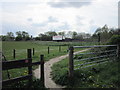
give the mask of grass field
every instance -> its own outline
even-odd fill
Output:
[[[30,42],[2,42],[2,50],[4,54],[5,55],[7,60],[14,60],[13,57],[13,49],[16,49],[16,60],[21,59],[22,59],[26,58],[27,54],[27,49],[31,49],[35,48],[35,55],[33,57],[33,61],[38,61],[39,59],[40,54],[44,54],[45,58],[46,61],[50,59],[51,58],[62,55],[62,54],[66,54],[67,53],[68,45],[79,45],[79,46],[83,45],[81,46],[86,45],[93,45],[98,43],[88,42],[53,42],[45,41],[47,42],[41,41],[36,41],[32,42],[32,41]],[[50,46],[52,45],[65,45],[67,46],[62,46],[61,48],[61,52],[59,52],[59,47],[57,46]],[[47,51],[48,49],[48,45],[50,48],[50,53],[49,55]]]
[[[45,60],[46,61],[47,61],[52,58],[63,55],[69,53],[67,52],[68,46],[69,45],[93,45],[98,43],[90,42],[59,42],[43,41],[22,41],[18,42],[14,41],[4,41],[6,42],[2,42],[2,51],[4,55],[5,55],[7,60],[16,60],[23,59],[27,58],[27,49],[30,49],[35,48],[35,55],[33,56],[32,57],[33,62],[41,60],[38,58],[40,58],[40,54],[44,54]],[[12,78],[19,76],[27,75],[28,71],[27,73],[27,68],[23,68],[19,69],[15,69],[9,70],[10,76]],[[7,74],[6,72],[8,71],[3,71],[3,75],[2,73],[3,79],[7,79],[8,77],[7,78]],[[16,49],[16,59],[13,59],[13,49]],[[59,47],[57,45],[67,45],[65,46],[61,46],[61,52],[59,52]],[[50,54],[48,54],[48,45],[50,48]],[[37,67],[33,67],[34,70]],[[52,46],[52,45],[56,45],[56,46]],[[76,50],[77,51],[80,49]]]
[[[52,58],[63,55],[69,53],[67,52],[68,46],[69,45],[74,45],[81,46],[94,45],[98,43],[90,42],[53,42],[33,41],[29,42],[31,41],[24,42],[26,41],[18,42],[9,42],[5,41],[7,42],[2,42],[2,51],[4,55],[5,55],[7,60],[14,60],[13,57],[13,49],[16,49],[16,58],[15,60],[23,59],[27,58],[27,49],[31,49],[35,48],[35,54],[36,55],[32,56],[33,62],[38,61],[39,61],[40,54],[44,54],[45,58],[45,61],[47,61],[51,59]],[[116,77],[119,77],[120,75],[118,72],[118,71],[117,67],[119,63],[118,62],[110,63],[109,61],[109,64],[98,65],[100,66],[98,68],[97,64],[95,68],[96,68],[103,71],[96,73],[92,71],[91,72],[91,68],[88,68],[80,70],[76,70],[74,75],[75,75],[74,81],[73,82],[72,87],[88,88],[95,87],[101,87],[105,88],[110,87],[118,87],[119,84],[120,86],[120,83]],[[71,87],[71,85],[69,85],[68,76],[68,59],[65,59],[57,63],[52,67],[53,71],[52,73],[53,79],[56,83],[63,85],[67,85],[67,87]],[[15,69],[9,70],[10,76],[12,78],[20,76],[27,75],[27,68],[23,68],[19,69]],[[3,71],[2,77],[4,78],[2,79],[8,79],[7,75],[7,71]],[[61,52],[59,52],[59,47],[56,45],[66,45],[61,47]],[[48,46],[50,47],[50,54],[48,54],[48,50],[47,52]],[[82,49],[80,49],[75,49],[75,51],[78,51]],[[34,70],[37,67],[33,67]],[[108,75],[109,77],[111,79],[108,79]],[[108,72],[107,73],[107,74],[104,73]],[[105,82],[102,81],[105,80]],[[38,80],[37,83],[39,82]],[[21,85],[23,85],[22,83]],[[112,68],[113,67],[115,68]]]

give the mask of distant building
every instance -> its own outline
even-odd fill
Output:
[[[58,35],[57,36],[53,36],[52,39],[54,41],[62,41],[66,38],[64,36]]]

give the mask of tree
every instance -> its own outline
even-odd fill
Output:
[[[27,32],[23,31],[22,32],[22,39],[26,41],[26,40],[30,40],[29,34]]]
[[[74,40],[77,35],[77,32],[73,31],[72,39],[73,38]]]
[[[23,32],[20,31],[16,32],[17,37],[18,36],[21,36],[22,38],[22,33]]]
[[[72,40],[73,36],[73,32],[72,31],[68,31],[66,36],[67,38],[71,38]]]
[[[48,36],[54,36],[58,34],[54,31],[49,31],[44,34]]]
[[[52,40],[52,36],[50,36],[40,33],[36,39],[43,41],[51,41]],[[39,38],[38,39],[38,37],[39,37]]]
[[[74,39],[79,40],[83,40],[83,37],[81,33],[78,33],[75,37]]]
[[[109,44],[118,45],[119,44],[120,46],[120,35],[113,35],[110,39],[108,43]]]
[[[14,40],[14,34],[11,32],[7,32],[6,38],[7,36],[8,40],[12,41],[10,40]]]
[[[58,32],[58,35],[65,36],[65,32]]]
[[[30,40],[30,38],[28,33],[24,31],[20,31],[16,32],[17,37],[16,35],[16,41],[21,41],[22,40],[27,41],[25,40]]]
[[[8,37],[5,35],[1,35],[0,38],[1,41],[8,41]]]
[[[17,35],[15,39],[17,41],[21,41],[22,39],[22,33],[23,32],[20,31],[16,32],[16,34]]]
[[[93,35],[93,37],[99,39],[98,41],[103,42],[105,42],[110,39],[111,35],[110,29],[109,29],[107,25],[105,25],[101,28],[97,28],[97,29]]]

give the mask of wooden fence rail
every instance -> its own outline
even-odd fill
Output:
[[[44,86],[44,55],[40,55],[40,61],[36,62],[32,62],[32,53],[31,49],[28,49],[27,52],[27,59],[20,60],[10,61],[3,61],[2,64],[2,70],[6,70],[19,68],[28,67],[28,75],[24,76],[22,76],[18,77],[5,80],[2,81],[2,85],[4,86],[9,84],[12,83],[17,82],[23,80],[27,80],[25,79],[29,80],[29,86],[31,86],[32,82],[32,75],[33,77],[32,70],[32,66],[35,65],[41,65],[41,72],[40,70],[41,74],[41,78],[42,86]]]

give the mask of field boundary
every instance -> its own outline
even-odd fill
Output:
[[[0,81],[0,84],[1,82],[3,86],[9,85],[9,84],[20,81],[25,80],[29,80],[28,85],[28,87],[31,87],[32,83],[32,76],[33,78],[32,67],[34,65],[41,65],[41,71],[40,69],[41,75],[42,88],[43,86],[44,88],[44,55],[40,55],[40,61],[36,62],[32,62],[32,53],[31,49],[27,49],[27,59],[20,60],[10,61],[2,61],[2,70],[6,70],[19,68],[28,67],[28,75],[24,76],[16,77],[17,78],[12,78],[5,80]]]

